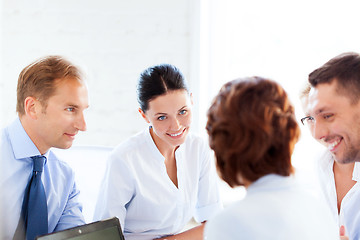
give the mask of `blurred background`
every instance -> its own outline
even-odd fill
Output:
[[[205,136],[206,112],[209,105],[222,84],[235,78],[257,75],[270,78],[280,83],[288,93],[296,109],[297,118],[300,119],[303,115],[298,95],[310,72],[338,54],[349,51],[360,52],[359,10],[360,4],[357,0],[306,0],[300,1],[278,0],[255,0],[251,1],[235,0],[100,0],[1,0],[0,11],[0,52],[0,127],[7,125],[16,117],[16,87],[18,75],[23,68],[33,61],[43,56],[53,54],[62,55],[81,67],[86,74],[90,95],[90,106],[86,116],[88,131],[79,134],[74,144],[75,147],[91,146],[112,147],[144,128],[146,124],[137,111],[136,88],[137,79],[141,71],[150,66],[161,63],[175,64],[184,73],[194,97],[194,108],[193,131]],[[309,135],[308,130],[302,127],[302,137],[296,147],[293,158],[299,177],[305,180],[309,185],[313,185],[313,162],[322,148]],[[236,200],[245,194],[241,187],[238,193],[232,192],[226,199]],[[83,163],[70,160],[73,167],[85,172]]]

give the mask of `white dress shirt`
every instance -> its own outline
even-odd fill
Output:
[[[0,226],[0,240],[12,239],[19,221],[22,205],[26,187],[32,175],[33,169],[33,163],[32,156],[40,155],[40,153],[23,128],[18,117],[15,121],[1,132],[0,151],[0,163],[1,167],[0,184],[0,199],[1,203]],[[45,163],[41,179],[43,183],[47,199],[48,217],[48,233],[58,231],[84,224],[85,222],[82,212],[82,206],[78,201],[79,191],[76,187],[74,177],[74,173],[70,167],[64,162],[59,159],[50,149],[46,154],[47,159]]]
[[[343,199],[341,205],[340,209],[340,213],[338,214],[336,189],[333,168],[334,164],[334,160],[330,152],[326,151],[318,161],[318,173],[320,180],[320,185],[326,201],[331,209],[332,215],[338,226],[344,225],[346,233],[350,240],[360,240],[360,185],[359,181],[360,177],[360,162],[355,162],[354,168],[352,176],[352,180],[356,181],[355,185],[350,189]]]
[[[119,218],[126,240],[152,239],[167,235],[175,234],[182,230],[193,216],[198,223],[207,220],[215,213],[222,208],[217,184],[218,178],[215,171],[213,154],[204,140],[192,134],[188,135],[185,142],[175,152],[177,168],[178,189],[167,174],[164,158],[153,141],[148,129],[132,137],[117,147],[109,156],[107,168],[103,182],[100,188],[99,198],[95,210],[94,221],[115,216]]]
[[[313,240],[339,240],[338,228],[332,219],[329,210],[325,207],[317,202],[313,196],[309,194],[291,177],[284,177],[272,174],[263,177],[254,182],[247,189],[247,193],[244,199],[231,205],[206,223],[205,228],[204,239],[209,240],[217,240],[221,239],[232,240]]]

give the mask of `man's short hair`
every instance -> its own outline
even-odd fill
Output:
[[[315,87],[319,84],[336,82],[338,87],[337,90],[338,93],[344,95],[349,96],[352,102],[353,103],[357,103],[360,97],[360,54],[353,52],[349,52],[338,55],[327,62],[322,66],[310,73],[308,79],[310,84]]]
[[[47,104],[47,100],[53,95],[56,89],[56,84],[64,80],[71,79],[76,79],[80,81],[82,80],[82,74],[79,68],[73,65],[72,63],[60,56],[47,56],[42,58],[41,58],[24,68],[20,74],[18,79],[17,92],[17,103],[16,110],[20,116],[25,114],[24,106],[24,102],[27,97],[31,96],[35,98],[41,102],[42,106],[46,108]]]

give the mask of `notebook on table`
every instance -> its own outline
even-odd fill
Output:
[[[37,237],[36,240],[100,240],[98,239],[105,240],[125,240],[122,231],[118,218],[112,218],[87,224],[80,226],[57,232],[44,235]]]

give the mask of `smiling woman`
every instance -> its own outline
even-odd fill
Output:
[[[124,232],[126,239],[142,239],[147,240],[164,237],[168,239],[203,239],[203,225],[179,233],[192,218],[201,223],[207,220],[222,207],[220,202],[213,157],[206,141],[190,133],[192,110],[192,97],[187,88],[183,76],[177,68],[171,65],[163,64],[146,69],[141,75],[138,85],[138,99],[140,106],[139,111],[144,120],[150,125],[144,131],[132,137],[114,149],[109,158],[104,180],[95,211],[95,220],[117,216],[124,227]]]
[[[173,90],[164,95],[156,97],[156,98],[149,102],[149,109],[145,112],[139,108],[139,110],[144,119],[151,125],[150,133],[155,143],[159,150],[166,159],[171,159],[174,152],[173,149],[184,143],[187,135],[190,128],[192,113],[191,109],[192,105],[189,95],[186,90]]]

